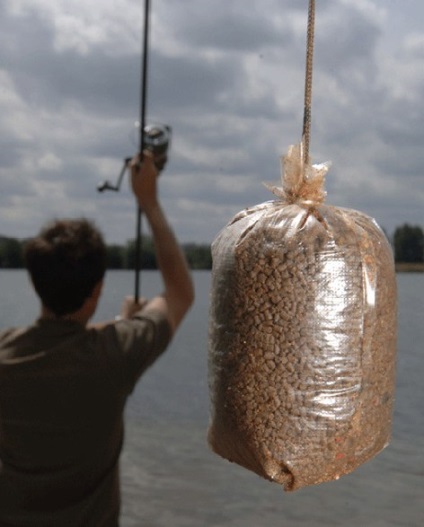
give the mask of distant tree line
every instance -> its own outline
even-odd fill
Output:
[[[136,260],[136,245],[135,240],[131,240],[125,245],[107,245],[107,267],[110,269],[134,269]],[[191,269],[211,269],[212,265],[212,261],[210,245],[190,243],[181,245]],[[141,268],[151,270],[157,269],[157,265],[154,248],[153,241],[150,237],[143,237],[141,245]]]
[[[136,244],[134,239],[123,245],[112,244],[107,246],[107,267],[110,269],[134,269],[136,258]],[[0,236],[0,268],[24,268],[23,249],[25,242],[14,238]],[[212,265],[210,245],[190,243],[188,244],[183,244],[182,248],[185,254],[190,267],[193,269],[211,269]],[[152,238],[148,237],[142,237],[141,250],[141,265],[142,269],[157,269],[157,265],[155,255]]]
[[[404,225],[396,229],[393,236],[393,244],[396,262],[403,263],[420,263],[424,262],[424,234],[423,229],[419,226],[412,226],[408,224],[404,224]]]
[[[424,232],[421,226],[412,226],[406,223],[395,229],[391,242],[394,250],[395,261],[399,263],[424,263]],[[107,265],[109,269],[135,269],[136,249],[135,241],[131,240],[124,245],[107,245]],[[23,247],[25,242],[14,238],[0,236],[0,268],[24,268]],[[189,243],[182,246],[191,269],[212,269],[211,245]],[[157,269],[157,266],[152,239],[148,237],[142,237],[141,264],[141,269]]]
[[[0,268],[19,268],[23,267],[23,242],[13,238],[0,237]]]

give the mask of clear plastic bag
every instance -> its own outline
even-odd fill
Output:
[[[373,219],[359,212],[325,205],[323,185],[326,165],[302,167],[302,147],[292,147],[286,158],[282,189],[274,189],[280,199],[264,203],[241,212],[221,231],[212,245],[213,263],[209,334],[209,379],[211,403],[211,418],[208,437],[211,447],[217,454],[291,490],[335,479],[350,472],[382,450],[389,443],[395,386],[396,340],[396,284],[392,252],[384,234]]]

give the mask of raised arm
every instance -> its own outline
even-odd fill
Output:
[[[163,311],[168,318],[174,332],[179,325],[192,304],[194,299],[194,289],[188,265],[183,252],[175,236],[158,199],[157,186],[158,172],[153,162],[150,152],[145,152],[142,163],[139,162],[139,157],[134,158],[130,164],[132,188],[137,201],[149,223],[153,238],[158,266],[164,282],[164,291],[162,295],[154,298],[147,304],[146,308],[153,308]]]

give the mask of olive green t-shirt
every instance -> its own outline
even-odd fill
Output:
[[[63,527],[117,527],[120,500],[118,463],[123,441],[123,412],[126,400],[141,375],[165,349],[171,339],[171,330],[167,319],[157,311],[145,310],[130,319],[108,324],[101,329],[87,328],[73,321],[40,319],[33,325],[24,329],[10,329],[0,333],[0,527],[12,526]]]

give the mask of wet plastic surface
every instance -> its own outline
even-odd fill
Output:
[[[309,171],[305,188],[296,169],[299,151],[291,151],[295,159],[286,160],[285,178],[277,200],[261,204],[239,213],[218,236],[213,244],[213,263],[210,319],[209,376],[211,403],[210,445],[216,453],[292,490],[335,479],[350,472],[382,450],[389,443],[394,398],[396,351],[396,284],[392,252],[384,234],[373,219],[357,211],[324,205],[323,179],[327,169],[323,165]]]

